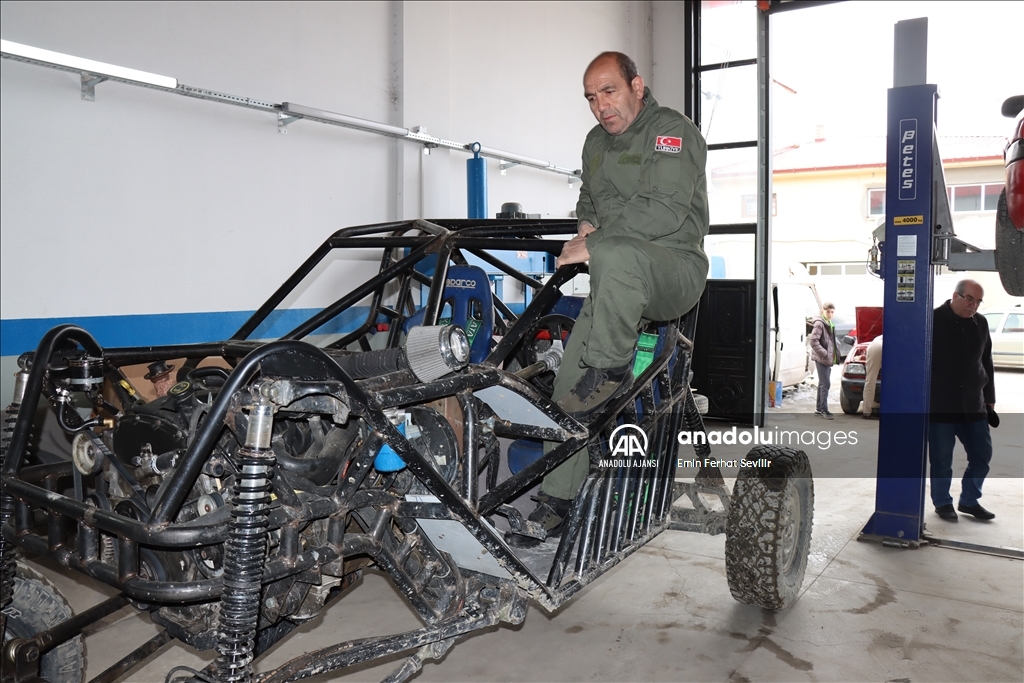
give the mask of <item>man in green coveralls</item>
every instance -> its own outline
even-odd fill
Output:
[[[696,125],[678,112],[658,105],[630,57],[616,52],[604,52],[591,62],[584,75],[584,94],[598,123],[588,134],[583,148],[582,183],[577,208],[578,234],[565,244],[556,266],[589,262],[590,291],[570,337],[554,386],[553,397],[567,413],[581,419],[629,389],[632,383],[631,364],[640,326],[645,322],[675,319],[689,311],[699,300],[708,274],[708,260],[701,246],[709,225],[705,170],[707,146]],[[589,468],[589,458],[585,448],[549,474],[543,481],[538,507],[529,517],[557,535],[571,503]]]

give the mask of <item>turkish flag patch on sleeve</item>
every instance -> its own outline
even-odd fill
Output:
[[[682,137],[662,136],[657,136],[656,140],[655,151],[673,153],[679,153],[682,148]]]

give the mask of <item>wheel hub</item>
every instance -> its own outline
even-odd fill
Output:
[[[798,544],[799,532],[802,520],[802,510],[800,504],[800,497],[796,491],[796,487],[791,483],[785,490],[782,508],[780,512],[779,525],[781,558],[780,567],[782,573],[788,572],[794,561]]]

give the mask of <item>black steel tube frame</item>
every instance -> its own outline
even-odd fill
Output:
[[[495,603],[488,605],[475,601],[466,605],[461,614],[441,620],[424,628],[388,636],[347,641],[299,656],[274,671],[268,672],[257,677],[258,683],[283,683],[333,671],[346,667],[447,640],[504,622],[519,623],[524,607],[515,596],[501,597],[508,592],[496,587],[491,589],[498,595]]]
[[[133,651],[89,681],[89,683],[114,683],[147,660],[151,656],[174,638],[164,629],[141,646]]]
[[[664,348],[654,362],[635,382],[633,390],[593,418],[589,430],[566,415],[524,380],[501,370],[533,322],[560,298],[558,287],[581,270],[581,265],[559,269],[497,343],[482,364],[424,385],[406,371],[354,382],[331,357],[336,351],[320,349],[299,340],[369,294],[374,294],[368,322],[383,312],[399,326],[412,311],[410,286],[426,279],[414,266],[428,253],[439,254],[424,315],[427,323],[436,321],[448,262],[462,262],[461,248],[494,262],[485,251],[533,249],[559,254],[562,242],[540,239],[540,235],[574,234],[575,221],[516,222],[500,226],[478,221],[416,221],[350,228],[334,234],[272,296],[230,340],[201,344],[103,350],[85,330],[66,324],[48,332],[39,345],[4,469],[5,493],[18,501],[17,519],[3,529],[4,537],[29,551],[48,556],[149,603],[178,604],[216,599],[220,593],[219,580],[181,582],[148,580],[138,576],[138,545],[174,550],[224,542],[226,521],[215,514],[189,523],[173,522],[222,431],[231,397],[258,376],[262,362],[276,354],[305,356],[344,387],[351,409],[371,430],[336,491],[301,491],[300,506],[274,507],[269,524],[273,530],[295,520],[338,519],[361,506],[390,509],[397,519],[457,519],[489,551],[523,593],[551,610],[667,528],[678,445],[675,438],[685,405],[690,355],[686,339],[693,337],[696,312],[663,329]],[[70,468],[21,468],[32,415],[42,393],[47,362],[59,344],[68,338],[115,366],[178,357],[222,357],[235,366],[147,522],[137,521],[52,492],[54,479],[71,473]],[[517,392],[558,426],[543,428],[491,418],[493,435],[541,438],[562,443],[534,463],[478,496],[475,491],[477,467],[468,467],[466,477],[453,487],[389,421],[382,410],[456,396],[473,424],[464,435],[464,450],[475,456],[480,446],[473,390],[498,385]],[[592,469],[573,505],[568,525],[545,581],[533,573],[483,518],[523,492],[585,445],[590,450]],[[265,344],[245,340],[334,248],[376,246],[385,250],[378,275],[288,334],[290,338]],[[653,434],[656,452],[664,451],[656,472],[619,472],[598,466],[603,440],[620,416],[637,417],[636,400],[642,404],[644,429]],[[358,490],[382,442],[388,443],[439,502],[426,504],[401,501],[382,491]],[[351,536],[338,527],[334,544],[269,562],[264,582],[327,565],[353,552],[379,556],[379,542]],[[123,563],[117,568],[100,561],[96,548],[99,530],[120,537]],[[29,530],[31,507],[47,511],[52,521],[49,538],[35,535]],[[78,549],[67,547],[53,520],[62,517],[78,522]],[[399,305],[390,310],[381,305],[383,286],[400,277]],[[397,262],[389,256],[399,246],[413,251]],[[476,629],[463,616],[459,633]],[[504,272],[521,281],[531,279],[505,267]],[[388,334],[388,346],[398,343],[398,334]],[[565,569],[573,564],[574,572],[566,581]],[[52,483],[46,487],[37,486],[39,478]],[[439,623],[430,637],[437,641]]]

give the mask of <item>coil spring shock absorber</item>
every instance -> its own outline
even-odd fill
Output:
[[[691,388],[687,384],[685,399],[683,420],[687,431],[693,434],[698,432],[703,433],[705,429],[702,417],[698,408]],[[724,486],[724,480],[718,468],[701,466],[695,476],[695,480],[698,485],[715,487]],[[704,440],[694,439],[693,446],[695,453],[702,462],[711,455],[711,446]]]
[[[702,417],[698,408],[691,389],[687,385],[684,407],[684,422],[686,430],[692,434],[698,432],[704,432],[705,428]],[[694,452],[702,459],[711,455],[711,447],[705,442],[697,443],[695,439]]]
[[[225,543],[223,581],[218,633],[217,679],[223,683],[247,683],[251,681],[253,653],[259,614],[263,570],[267,545],[270,485],[275,459],[271,448],[272,406],[262,401],[251,409],[244,447],[238,450],[239,471],[232,492],[229,537]]]
[[[0,440],[0,472],[2,472],[12,438],[14,426],[17,421],[26,389],[29,373],[27,369],[23,368],[16,375],[15,391],[12,402],[5,412]],[[13,597],[13,587],[16,568],[14,546],[5,540],[0,532],[0,637],[1,639],[7,622],[1,611],[8,606]],[[14,510],[14,500],[5,493],[0,480],[0,528],[12,518]]]

